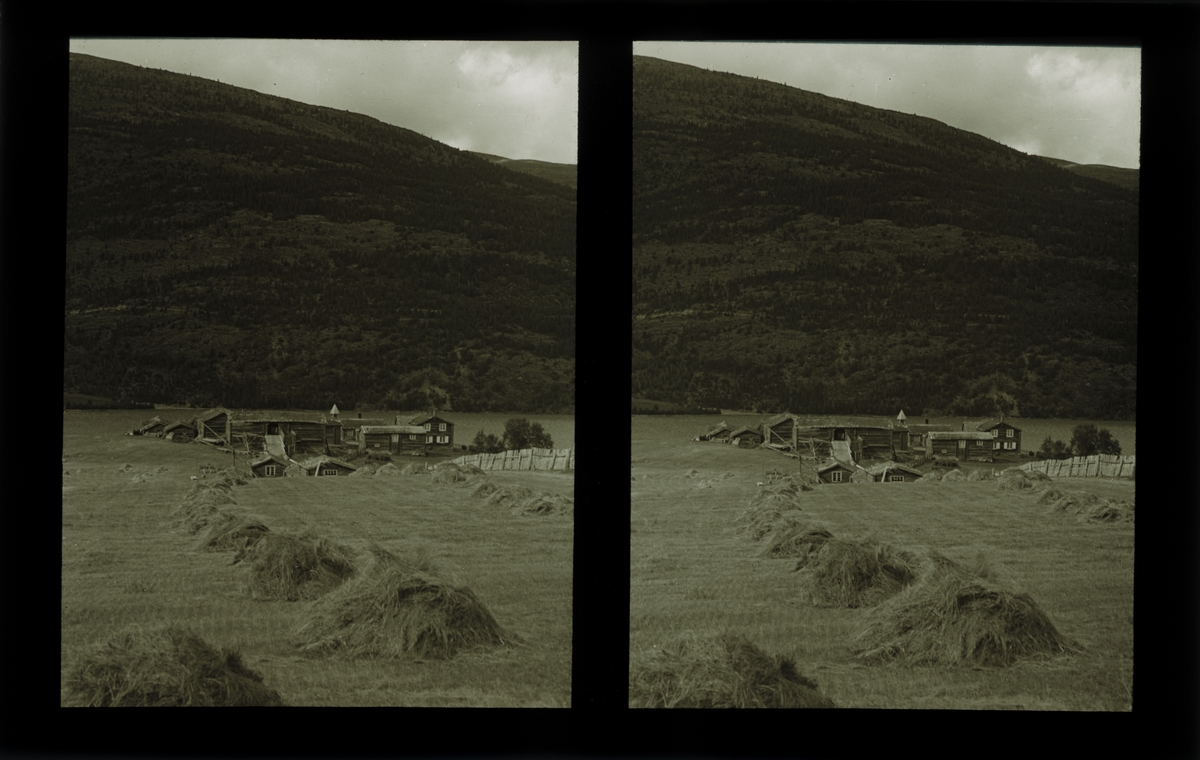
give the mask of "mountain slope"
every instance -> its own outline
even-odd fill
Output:
[[[1139,170],[1096,164],[1083,165],[1061,159],[1041,157],[1045,160],[1080,175],[1096,178],[1135,191],[1139,190]]]
[[[577,165],[564,164],[528,159],[511,159],[495,155],[478,152],[472,152],[477,156],[484,158],[512,170],[536,176],[574,188],[577,188]]]
[[[690,405],[820,412],[895,413],[900,408],[966,414],[1006,413],[1124,417],[1134,415],[1136,386],[1137,194],[926,118],[876,109],[778,84],[634,56],[634,258],[633,395]]]
[[[158,402],[325,408],[331,403],[416,408],[432,404],[462,410],[564,410],[573,407],[575,279],[575,190],[509,169],[414,133],[358,114],[312,106],[211,81],[73,54],[70,65],[65,390]]]

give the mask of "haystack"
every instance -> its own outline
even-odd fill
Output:
[[[488,495],[485,503],[489,506],[497,506],[510,507],[534,496],[533,491],[527,487],[521,486],[504,487],[502,486]]]
[[[433,482],[440,483],[453,483],[465,481],[468,477],[456,467],[452,469],[445,469],[439,468],[434,471],[432,477]]]
[[[736,531],[741,535],[747,536],[755,541],[760,541],[769,535],[790,525],[797,524],[806,524],[807,518],[803,511],[793,505],[782,507],[778,504],[771,504],[749,507],[735,521],[743,524]]]
[[[441,579],[436,569],[426,557],[400,557],[378,547],[371,549],[372,563],[353,579],[308,607],[307,619],[294,634],[294,643],[305,652],[333,654],[354,658],[447,659],[464,650],[517,643],[516,637],[506,633],[469,587]]]
[[[915,482],[938,482],[942,480],[943,476],[943,470],[934,469],[917,479]]]
[[[792,658],[767,654],[741,634],[726,632],[719,635],[703,637],[689,633],[663,645],[634,655],[630,662],[629,687],[629,707],[634,708],[833,708],[835,703],[821,693],[815,681],[801,674]]]
[[[967,476],[967,480],[970,482],[977,482],[991,479],[990,474],[983,470],[976,469],[971,471]]]
[[[1016,468],[1011,468],[1002,472],[997,482],[999,490],[1019,490],[1027,488],[1031,488],[1033,484],[1027,475],[1026,471]]]
[[[541,493],[519,503],[511,509],[512,514],[520,516],[538,516],[542,515],[563,516],[573,516],[573,497],[556,494]]]
[[[1084,514],[1090,509],[1100,504],[1101,500],[1093,494],[1086,492],[1078,492],[1064,491],[1062,497],[1052,503],[1051,510],[1069,512],[1073,514]]]
[[[463,473],[467,475],[481,475],[486,474],[484,470],[477,466],[472,464],[464,464],[459,466]]]
[[[1039,654],[1060,654],[1075,650],[1075,645],[1060,633],[1028,594],[1014,592],[994,581],[975,574],[934,551],[923,556],[918,580],[900,593],[869,612],[864,626],[855,638],[855,651],[863,660],[892,661],[913,665],[1009,665],[1021,657]]]
[[[172,513],[172,524],[174,528],[181,530],[191,535],[195,535],[208,528],[212,524],[222,521],[229,512],[216,503],[205,501],[184,501],[175,508]]]
[[[789,516],[776,527],[760,552],[758,556],[778,558],[799,558],[800,565],[818,551],[833,534],[825,525],[812,522],[806,519]]]
[[[1134,503],[1124,500],[1106,500],[1089,506],[1080,513],[1080,520],[1092,522],[1130,522],[1134,520]]]
[[[843,539],[830,537],[811,555],[800,558],[795,569],[801,573],[803,583],[811,603],[820,606],[835,606],[852,608],[873,606],[893,596],[917,579],[920,558],[913,552],[869,539]]]
[[[420,465],[409,463],[400,470],[400,474],[405,475],[423,475],[428,474],[428,470],[424,465]]]
[[[279,706],[283,704],[278,692],[265,686],[261,675],[243,664],[238,653],[225,649],[217,650],[187,629],[179,626],[168,626],[158,630],[127,629],[78,659],[65,680],[64,706],[110,707],[145,706]]]
[[[941,478],[942,482],[965,482],[968,478],[961,470],[955,469],[946,472]]]
[[[486,497],[502,488],[493,481],[487,479],[483,479],[474,486],[471,492],[471,496],[482,498]]]
[[[401,470],[394,463],[389,462],[376,470],[374,474],[377,476],[397,476],[402,474]]]
[[[362,463],[354,470],[348,473],[347,477],[370,475],[375,474],[379,466],[376,462],[367,461]]]
[[[270,530],[261,519],[226,512],[222,512],[209,524],[196,549],[212,552],[241,550],[258,542]]]
[[[233,563],[248,562],[251,570],[248,590],[251,597],[256,599],[294,601],[315,598],[339,586],[355,573],[355,564],[350,549],[307,532],[298,535],[276,532],[265,532],[255,544],[241,548]]]

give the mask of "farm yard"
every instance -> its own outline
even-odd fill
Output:
[[[713,417],[634,418],[632,422],[630,660],[631,706],[713,705],[711,684],[723,677],[720,664],[688,662],[687,653],[756,663],[757,672],[797,673],[790,681],[759,692],[776,696],[786,688],[797,692],[797,706],[919,709],[1122,711],[1132,710],[1133,638],[1134,481],[1092,477],[1029,481],[1027,476],[986,477],[952,482],[848,483],[789,488],[778,476],[796,472],[796,461],[772,451],[689,440],[715,423]],[[851,607],[839,592],[856,584],[823,586],[837,557],[821,545],[836,541],[841,550],[866,556],[858,563],[883,565],[882,580]],[[958,608],[1002,609],[1007,618],[965,620],[952,641],[916,635],[938,612],[930,591],[958,597]],[[664,661],[677,673],[700,672],[710,685],[698,696],[661,684]],[[738,704],[774,706],[770,701],[741,695]]]
[[[472,472],[443,467],[417,475],[322,478],[251,478],[240,483],[225,474],[231,455],[202,444],[173,445],[157,438],[126,436],[125,431],[145,420],[145,412],[64,412],[63,456],[61,657],[63,705],[87,702],[69,686],[81,680],[76,666],[101,650],[176,647],[226,661],[231,670],[255,677],[285,705],[340,706],[570,706],[571,693],[573,475],[547,472]],[[343,549],[352,573],[329,579],[329,589],[299,593],[297,601],[281,601],[259,592],[272,552],[292,558],[306,540],[320,552]],[[205,550],[202,544],[228,526],[241,526],[234,542]],[[407,598],[427,600],[419,615],[394,603]],[[357,612],[358,626],[346,626],[346,611]],[[430,600],[454,605],[436,609]],[[322,568],[343,567],[327,559]]]

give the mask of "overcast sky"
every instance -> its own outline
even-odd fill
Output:
[[[874,107],[921,115],[985,136],[1023,152],[1081,163],[1139,169],[1141,56],[1138,48],[1037,47],[687,42],[634,42],[634,53],[777,82]]]
[[[420,133],[454,147],[512,158],[577,163],[578,42],[419,42],[322,40],[72,39],[71,51],[210,79],[311,104],[353,111]]]

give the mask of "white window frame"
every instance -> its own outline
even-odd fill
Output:
[[[1006,437],[1010,438],[1014,437],[1014,432],[1012,429],[1008,429],[1007,431],[1006,429]]]
[[[1016,448],[1016,443],[1014,442],[1006,442],[1005,447],[1006,445],[1006,449],[1013,450],[1017,449]]]
[[[994,444],[993,448],[997,450],[1001,448],[1001,442],[997,441]]]
[[[268,477],[272,477],[276,476],[276,465],[268,465],[263,468],[263,474]]]
[[[904,475],[888,475],[888,482],[904,482]]]
[[[449,436],[437,436],[437,443],[444,444],[449,442]]]
[[[446,431],[447,427],[446,423],[439,423],[439,431],[444,432]]]
[[[831,482],[842,482],[842,477],[843,473],[839,470],[830,473],[830,478]]]
[[[427,435],[426,438],[426,443],[433,443],[434,441],[434,436],[432,435]]]
[[[992,433],[992,437],[995,438],[999,437],[999,429],[994,429],[990,432]]]
[[[416,440],[416,434],[409,434],[408,436],[409,440]]]
[[[424,428],[426,432],[430,432],[432,429],[432,424],[430,423],[424,423]]]
[[[319,472],[321,476],[337,476],[339,472],[335,469],[323,469]]]

